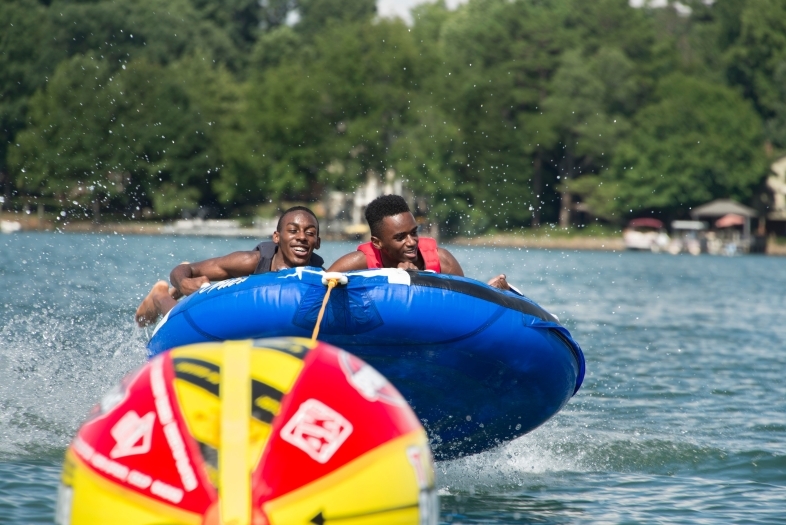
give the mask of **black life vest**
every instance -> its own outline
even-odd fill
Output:
[[[278,249],[278,245],[271,241],[266,241],[258,244],[254,249],[260,251],[260,259],[253,275],[267,273],[271,271],[271,266],[273,258]],[[324,260],[320,256],[313,252],[312,253],[308,265],[313,267],[322,268],[324,264]]]

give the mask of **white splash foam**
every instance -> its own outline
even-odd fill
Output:
[[[557,472],[580,472],[588,470],[582,461],[583,457],[582,447],[580,441],[586,438],[561,425],[556,421],[551,421],[533,432],[492,450],[479,454],[449,461],[439,462],[436,466],[437,484],[442,494],[461,492],[473,493],[479,486],[485,488],[526,485],[535,477]]]
[[[105,319],[77,319],[59,318],[53,310],[43,310],[31,314],[15,316],[0,329],[0,416],[0,456],[21,457],[55,451],[66,446],[90,409],[121,377],[144,361],[145,355],[142,333],[135,328],[130,320],[116,329]]]

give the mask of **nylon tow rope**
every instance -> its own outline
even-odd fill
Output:
[[[339,284],[346,285],[349,279],[344,274],[337,272],[328,272],[330,273],[325,273],[322,279],[322,283],[328,287],[320,309],[315,326],[313,330],[311,339],[314,344],[317,339],[324,314],[330,296],[331,290]]]

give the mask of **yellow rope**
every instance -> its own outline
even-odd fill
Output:
[[[316,342],[320,327],[323,317],[329,298],[332,289],[338,284],[339,280],[338,278],[329,278],[327,284],[327,291],[325,296],[320,310],[318,316],[311,338],[312,342]]]

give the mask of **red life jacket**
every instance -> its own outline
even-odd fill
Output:
[[[419,237],[418,246],[418,251],[424,262],[425,269],[434,271],[440,274],[441,268],[438,250],[436,242],[433,238],[423,237]],[[381,253],[371,242],[367,242],[358,246],[357,250],[363,252],[366,258],[368,269],[383,268]]]

